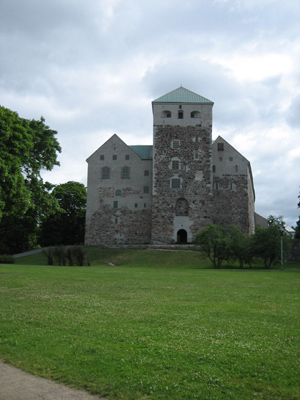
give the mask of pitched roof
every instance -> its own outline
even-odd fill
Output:
[[[140,158],[144,160],[148,159],[152,159],[152,145],[134,145],[130,146],[127,146],[136,153]]]
[[[187,89],[182,86],[160,97],[153,101],[153,103],[187,103],[214,104],[213,102]]]

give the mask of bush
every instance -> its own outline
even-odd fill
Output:
[[[0,255],[0,264],[13,264],[14,262],[14,258],[12,256],[3,254],[4,255]]]
[[[48,265],[54,265],[64,266],[68,265],[71,266],[75,265],[80,266],[86,266],[84,265],[90,266],[90,261],[87,252],[83,246],[57,246],[53,248],[51,247],[42,251],[42,254],[46,256]]]

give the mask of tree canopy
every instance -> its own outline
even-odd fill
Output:
[[[71,181],[58,185],[54,188],[51,194],[57,201],[60,208],[49,215],[42,221],[40,232],[40,241],[43,246],[56,245],[67,245],[80,244],[84,242],[85,215],[86,207],[86,188],[82,183]]]
[[[47,126],[43,117],[38,120],[30,120],[22,118],[15,112],[1,106],[0,111],[0,239],[2,246],[11,252],[21,251],[25,250],[33,244],[37,226],[42,217],[58,206],[57,202],[49,193],[54,186],[47,182],[43,182],[41,175],[41,170],[52,170],[55,165],[59,165],[56,154],[61,152],[61,148],[55,136],[58,133]]]

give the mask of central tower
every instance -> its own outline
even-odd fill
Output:
[[[152,102],[153,114],[153,186],[152,209],[152,243],[183,243],[190,242],[198,230],[212,222],[212,112],[213,102],[199,95],[181,87],[157,99]]]

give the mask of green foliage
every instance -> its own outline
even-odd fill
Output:
[[[1,266],[0,358],[29,372],[112,399],[135,400],[145,399],[158,400],[190,399],[245,400],[261,399],[268,400],[295,400],[300,398],[299,321],[299,272],[274,270],[230,270],[167,268],[153,264],[152,267],[125,265],[113,267],[106,266],[83,269],[79,267],[15,266]],[[174,264],[181,254],[197,254],[197,252],[154,252],[167,260],[173,255]],[[144,263],[149,262],[144,255]],[[137,251],[131,251],[133,257]]]
[[[230,259],[232,253],[230,246],[230,240],[224,227],[212,224],[203,229],[195,235],[194,243],[201,246],[201,251],[205,257],[208,257],[212,262],[215,268],[220,268],[224,260]]]
[[[67,246],[69,247],[62,246],[50,247],[42,251],[42,255],[46,256],[48,265],[55,265],[64,266],[68,265],[71,266],[75,265],[80,266],[90,266],[90,262],[87,250],[82,246],[77,245],[75,246]]]
[[[295,235],[295,239],[300,239],[300,215],[299,218],[297,222],[296,221]],[[298,204],[298,208],[300,208],[300,194],[298,197],[299,201]]]
[[[0,255],[0,264],[13,264],[15,261],[13,257],[12,256],[3,254],[4,255]]]
[[[52,130],[46,125],[43,116],[39,121],[20,118],[17,113],[0,106],[0,174],[1,178],[0,185],[0,241],[8,247],[12,253],[26,250],[36,244],[37,238],[37,227],[42,217],[58,206],[57,202],[49,193],[52,187],[48,182],[44,183],[40,175],[42,169],[51,170],[55,165],[59,165],[57,154],[61,149],[55,137],[57,132]]]
[[[253,259],[254,255],[251,237],[245,236],[239,228],[233,225],[229,225],[231,226],[226,227],[226,234],[230,241],[229,246],[230,250],[228,253],[229,257],[226,261],[234,261],[238,260],[240,268],[244,268],[243,267],[245,263],[252,267]]]
[[[70,245],[84,243],[85,216],[86,208],[86,187],[81,183],[71,181],[60,185],[59,185],[54,188],[51,194],[58,203],[59,205],[59,209],[54,211],[51,215],[46,216],[42,222],[40,230],[40,242],[42,246],[61,245]]]

